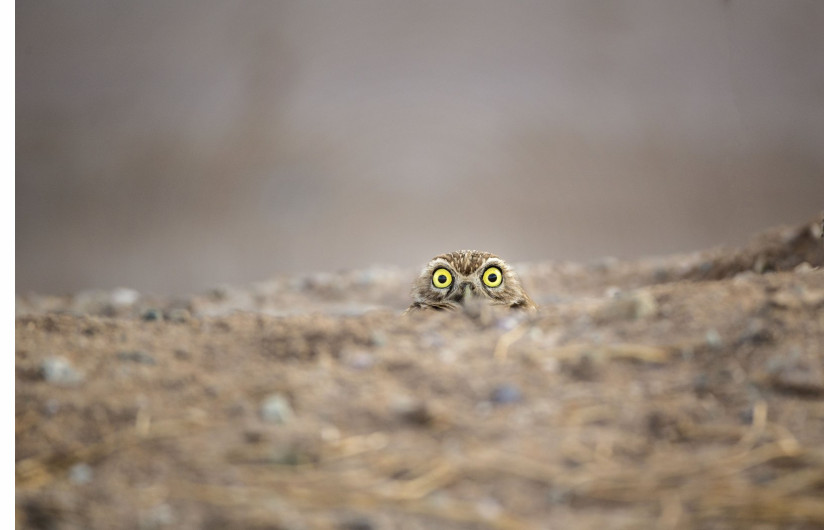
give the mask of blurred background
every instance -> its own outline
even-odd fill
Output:
[[[756,232],[778,224],[803,222],[823,208],[823,3],[818,1],[761,0],[625,1],[298,2],[154,0],[140,1],[16,1],[16,291],[58,294],[89,288],[129,287],[158,294],[187,294],[216,286],[262,280],[279,273],[330,271],[384,264],[418,268],[436,254],[462,248],[490,250],[513,262],[643,257],[743,242]]]

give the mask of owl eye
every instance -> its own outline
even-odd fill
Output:
[[[497,287],[501,284],[502,280],[502,274],[499,268],[495,267],[488,267],[483,274],[482,279],[485,285],[489,287]]]
[[[434,271],[432,278],[433,285],[437,288],[446,288],[450,286],[452,282],[452,275],[447,269],[443,268],[439,268]]]

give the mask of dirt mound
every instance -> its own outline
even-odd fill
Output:
[[[516,268],[541,310],[536,314],[512,313],[402,315],[414,270],[382,269],[274,279],[244,288],[225,287],[190,299],[175,300],[123,290],[60,296],[18,296],[16,326],[16,518],[18,528],[344,528],[822,528],[823,522],[823,247],[821,219],[804,226],[771,231],[742,248],[631,262],[521,264]]]

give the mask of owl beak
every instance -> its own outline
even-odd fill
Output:
[[[463,293],[460,302],[461,306],[468,315],[475,317],[481,315],[483,306],[486,301],[481,296],[474,293],[474,286],[471,284],[466,284],[463,289]]]

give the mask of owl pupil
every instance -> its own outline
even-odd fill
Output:
[[[438,278],[438,282],[441,283],[445,283],[446,281],[446,276],[444,275],[439,275]]]
[[[488,281],[492,283],[493,282],[495,282],[497,278],[496,274],[493,273],[488,276]]]

